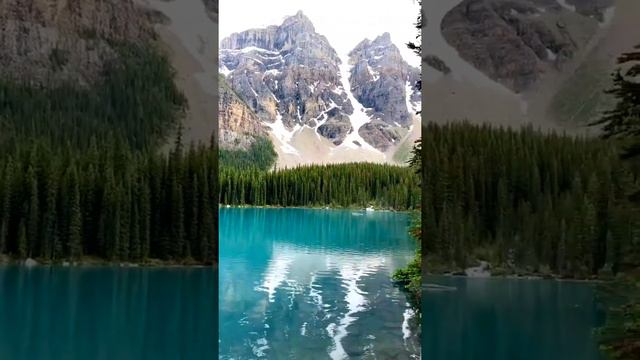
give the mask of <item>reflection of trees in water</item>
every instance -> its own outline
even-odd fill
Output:
[[[5,341],[0,341],[0,357],[15,359],[61,359],[73,355],[72,359],[113,359],[157,357],[192,359],[211,358],[216,352],[210,341],[217,336],[216,275],[211,269],[132,269],[110,268],[67,268],[45,267],[30,269],[13,267],[0,269],[0,319],[0,333]]]

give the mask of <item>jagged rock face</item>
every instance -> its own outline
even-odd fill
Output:
[[[420,100],[420,92],[414,88],[420,77],[419,69],[411,67],[403,60],[399,50],[392,42],[387,32],[373,41],[364,40],[349,55],[348,64],[343,64],[341,59],[323,35],[316,33],[314,26],[302,12],[284,20],[283,25],[251,30],[233,34],[221,41],[220,58],[221,70],[230,86],[255,113],[262,122],[271,123],[282,121],[284,128],[290,131],[306,125],[336,145],[342,145],[346,137],[354,131],[368,143],[383,152],[401,138],[399,128],[408,129],[412,122],[412,115]],[[366,121],[366,125],[354,130],[355,116]],[[366,108],[366,115],[360,112],[361,106]]]
[[[590,40],[587,33],[596,31],[598,24],[597,16],[601,18],[605,8],[610,4],[610,0],[567,1],[565,6],[554,0],[464,0],[450,11],[443,19],[441,26],[443,37],[459,52],[460,56],[493,79],[518,92],[529,89],[548,68],[559,68]],[[575,7],[575,12],[568,9],[573,2],[582,4]],[[586,6],[585,2],[593,3],[593,6]]]
[[[414,93],[414,85],[420,78],[419,70],[410,66],[403,60],[398,48],[392,43],[389,34],[385,33],[372,41],[364,40],[349,54],[352,67],[350,73],[350,82],[352,92],[356,98],[368,111],[370,117],[391,125],[407,127],[411,124],[411,116],[407,104],[407,96],[412,97]],[[411,88],[410,92],[406,91],[408,83]]]
[[[256,29],[234,34],[222,41],[220,53],[221,66],[228,72],[227,80],[231,86],[254,111],[263,122],[282,121],[287,130],[306,125],[313,128],[336,144],[340,144],[352,129],[348,116],[353,112],[353,108],[342,88],[339,73],[340,59],[325,37],[315,32],[314,26],[306,16],[300,12],[294,16],[287,18],[281,26],[271,26],[265,29]]]
[[[0,77],[22,82],[51,85],[67,82],[79,85],[88,85],[99,79],[106,64],[117,58],[116,53],[108,41],[125,41],[130,42],[145,41],[154,35],[146,15],[129,0],[0,0]]]
[[[360,128],[359,133],[364,139],[378,149],[385,150],[401,137],[394,128],[401,127],[408,128],[412,123],[413,108],[420,99],[420,93],[416,88],[417,82],[420,78],[420,70],[410,66],[403,60],[399,50],[391,41],[389,33],[385,33],[372,41],[367,39],[363,41],[350,52],[349,62],[352,67],[350,73],[351,90],[356,99],[365,107],[372,122]],[[407,106],[412,102],[414,106]]]
[[[255,136],[268,136],[265,130],[256,114],[241,100],[229,86],[221,75],[219,78],[219,107],[218,111],[219,129],[219,143],[222,148],[227,149],[240,149],[247,150],[255,141]]]

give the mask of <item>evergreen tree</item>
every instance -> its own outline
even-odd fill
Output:
[[[31,256],[35,247],[40,246],[39,241],[39,219],[40,213],[39,206],[38,183],[34,169],[30,166],[27,175],[29,186],[29,212],[27,222],[27,244],[29,256]]]
[[[43,240],[42,247],[41,256],[47,259],[53,259],[53,237],[56,236],[57,230],[57,201],[55,187],[51,182],[48,186],[43,226],[42,239]]]
[[[82,214],[80,206],[80,193],[76,169],[73,166],[70,170],[68,182],[68,195],[70,196],[69,203],[69,216],[67,241],[68,253],[70,258],[76,260],[81,258],[83,254],[82,243]]]
[[[14,170],[12,157],[8,157],[4,173],[2,197],[0,205],[2,218],[0,224],[0,254],[6,253],[7,244],[9,233],[9,229],[11,218],[11,202],[13,190],[12,187],[13,178],[12,178]]]
[[[622,66],[616,70],[612,75],[613,81],[613,87],[606,92],[612,95],[616,100],[615,106],[611,109],[605,112],[603,116],[591,125],[603,125],[603,137],[630,137],[634,143],[626,148],[623,157],[628,158],[640,156],[640,82],[638,79],[640,72],[640,44],[634,48],[635,50],[621,55],[618,59],[618,64]],[[622,68],[628,65],[627,69]]]
[[[19,223],[18,229],[17,242],[17,250],[19,258],[23,259],[26,258],[27,254],[27,233],[25,224],[24,220]]]

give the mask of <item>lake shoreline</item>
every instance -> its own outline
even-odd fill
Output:
[[[442,264],[442,262],[435,258],[426,256],[421,259],[426,265],[425,270],[425,276],[439,276],[469,278],[495,278],[506,279],[529,280],[552,280],[566,282],[589,283],[607,283],[615,280],[616,276],[603,272],[600,274],[585,275],[580,273],[574,274],[565,274],[555,273],[545,267],[541,267],[542,271],[506,265],[500,265],[494,266],[490,262],[482,260],[476,260],[476,266],[470,266],[463,268],[451,265]]]
[[[366,208],[353,206],[349,207],[321,206],[291,206],[269,205],[239,205],[223,204],[219,204],[219,209],[224,208],[248,208],[271,209],[300,209],[323,210],[349,210],[366,211]],[[372,207],[374,212],[382,212],[405,213],[410,213],[418,210],[416,209],[399,210],[388,208],[384,208]]]
[[[150,259],[143,262],[117,261],[111,261],[103,259],[86,257],[75,261],[67,259],[63,260],[45,260],[34,258],[21,259],[12,257],[3,254],[0,258],[0,267],[16,266],[20,266],[28,268],[47,267],[72,268],[95,268],[99,267],[138,268],[143,268],[147,269],[154,268],[179,268],[183,269],[192,268],[218,268],[217,260],[209,264],[200,263],[193,261],[186,261]]]
[[[548,275],[491,275],[482,277],[474,276],[469,276],[457,273],[428,273],[424,276],[455,278],[478,279],[502,279],[525,280],[548,280],[560,282],[590,283],[608,283],[613,281],[616,279],[602,279],[596,278],[592,279],[570,278],[557,275],[550,276]]]

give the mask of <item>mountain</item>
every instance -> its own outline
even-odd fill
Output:
[[[6,87],[10,92],[0,90],[0,94],[31,112],[38,111],[51,126],[57,122],[80,132],[78,124],[94,133],[117,129],[141,147],[160,141],[167,148],[173,146],[174,129],[179,120],[182,124],[184,142],[210,142],[217,123],[216,103],[218,90],[215,85],[218,74],[214,59],[217,40],[217,1],[113,0],[4,0],[0,2],[0,48],[0,87]],[[8,130],[19,132],[21,126],[6,125],[4,120],[0,134],[8,136]],[[21,98],[26,93],[33,99],[33,107]],[[10,109],[0,109],[0,118]],[[64,128],[59,124],[56,131],[64,133]],[[35,89],[44,101],[33,95]]]
[[[465,118],[475,122],[486,122],[511,126],[533,124],[537,127],[565,130],[571,132],[585,132],[584,125],[598,116],[611,100],[602,92],[610,85],[609,76],[616,65],[615,60],[617,56],[633,47],[637,41],[634,30],[640,17],[640,5],[635,1],[617,0],[448,0],[439,2],[427,2],[423,4],[427,21],[424,43],[430,45],[424,49],[425,81],[430,90],[427,100],[440,106],[425,108],[425,117],[440,122]]]
[[[325,37],[316,33],[313,24],[303,13],[299,12],[295,16],[287,18],[281,26],[273,26],[266,29],[249,30],[242,33],[234,34],[221,41],[220,64],[230,72],[227,76],[229,84],[256,112],[263,121],[270,123],[272,127],[283,126],[285,131],[290,131],[306,125],[315,129],[320,134],[339,146],[352,129],[348,115],[353,112],[353,107],[346,95],[341,89],[339,69],[340,59]]]
[[[74,84],[87,87],[102,79],[103,70],[120,58],[116,44],[131,43],[148,43],[153,36],[151,24],[147,13],[135,5],[132,0],[112,1],[88,0],[55,0],[45,1],[23,0],[5,0],[0,3],[0,24],[2,24],[2,34],[0,38],[0,76],[5,79],[32,84],[54,86],[64,83]]]
[[[378,149],[385,150],[392,146],[404,136],[413,123],[413,115],[419,110],[421,95],[416,85],[420,78],[420,70],[411,66],[403,60],[399,50],[391,41],[390,33],[385,33],[372,41],[365,39],[350,52],[349,63],[352,67],[349,74],[349,82],[351,86],[351,91],[357,100],[366,109],[366,114],[372,120],[362,126],[359,130],[360,137]]]
[[[267,127],[282,160],[291,165],[313,162],[339,162],[364,160],[386,162],[393,161],[393,153],[410,134],[415,119],[414,114],[420,94],[411,86],[419,78],[419,70],[411,67],[404,61],[387,33],[371,41],[365,40],[346,56],[341,57],[331,45],[326,37],[316,32],[314,25],[304,13],[299,12],[283,20],[282,24],[232,34],[221,41],[219,50],[220,70],[229,85]],[[370,68],[374,73],[366,73]]]
[[[442,21],[441,27],[445,38],[459,53],[461,57],[497,81],[517,92],[529,89],[546,71],[559,70],[581,50],[585,48],[596,33],[600,26],[604,26],[609,17],[607,11],[614,0],[594,1],[568,1],[530,0],[518,2],[507,0],[475,1],[465,0],[448,12]]]

